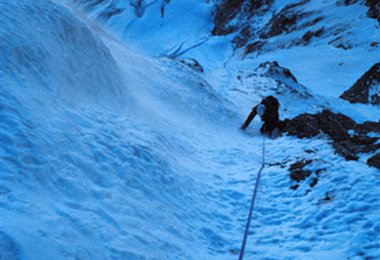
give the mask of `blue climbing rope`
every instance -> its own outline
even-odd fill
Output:
[[[262,161],[261,166],[257,174],[255,186],[253,192],[249,213],[246,224],[245,231],[239,256],[239,260],[243,260],[248,235],[249,229],[250,224],[253,210],[257,192],[260,178],[262,170],[263,170],[265,163],[265,138],[263,135],[262,155]]]

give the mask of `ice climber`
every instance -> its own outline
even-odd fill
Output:
[[[261,119],[264,123],[261,128],[260,131],[262,134],[267,135],[273,138],[277,137],[281,135],[280,127],[280,123],[278,110],[280,105],[277,99],[272,96],[268,96],[261,101],[261,103],[253,107],[251,112],[244,123],[241,127],[242,131],[246,129],[257,114],[260,114]]]

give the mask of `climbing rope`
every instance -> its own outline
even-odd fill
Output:
[[[262,161],[261,166],[257,174],[255,186],[253,192],[249,213],[246,224],[244,236],[242,243],[241,250],[240,248],[239,260],[242,260],[244,256],[247,239],[248,235],[249,229],[250,224],[255,201],[259,183],[260,177],[265,164],[265,138],[263,135],[262,155]]]

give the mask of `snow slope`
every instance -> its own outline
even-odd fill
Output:
[[[109,36],[98,27],[92,28],[75,13],[52,1],[5,0],[0,3],[1,17],[1,154],[1,184],[0,259],[234,259],[241,242],[254,180],[261,161],[262,138],[258,132],[260,122],[256,119],[247,134],[236,130],[246,115],[251,97],[231,94],[221,85],[217,89],[217,76],[225,76],[226,83],[236,79],[222,68],[204,76],[173,59],[156,59],[145,57]],[[348,162],[334,153],[325,139],[299,140],[288,136],[275,140],[265,140],[266,161],[247,248],[246,258],[276,259],[361,258],[379,258],[380,225],[378,217],[380,207],[378,170],[366,167],[363,156],[359,162]],[[322,169],[317,186],[312,190],[309,185],[315,173],[295,191],[288,188],[293,184],[286,168],[292,163],[303,158],[313,159],[310,170]],[[299,97],[287,91],[282,98],[289,100]],[[261,77],[262,86],[273,84],[272,79]],[[320,105],[313,99],[305,101],[304,106]],[[297,113],[296,103],[287,115]]]

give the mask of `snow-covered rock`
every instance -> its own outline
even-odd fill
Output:
[[[368,71],[363,74],[353,86],[342,94],[340,98],[344,99],[352,103],[368,103],[376,105],[380,105],[380,62],[371,67]]]
[[[346,50],[358,46],[369,48],[377,47],[378,41],[375,37],[368,38],[360,36],[371,31],[378,31],[377,22],[369,18],[378,18],[379,4],[374,1],[341,1],[331,0],[322,2],[315,0],[290,1],[286,2],[272,0],[242,1],[234,1],[224,0],[218,7],[215,19],[215,26],[213,33],[217,35],[235,34],[233,41],[235,47],[244,49],[245,54],[255,54],[285,48],[292,48],[298,45],[311,45],[323,43]],[[369,17],[363,19],[367,11]],[[368,20],[367,25],[361,22]]]

